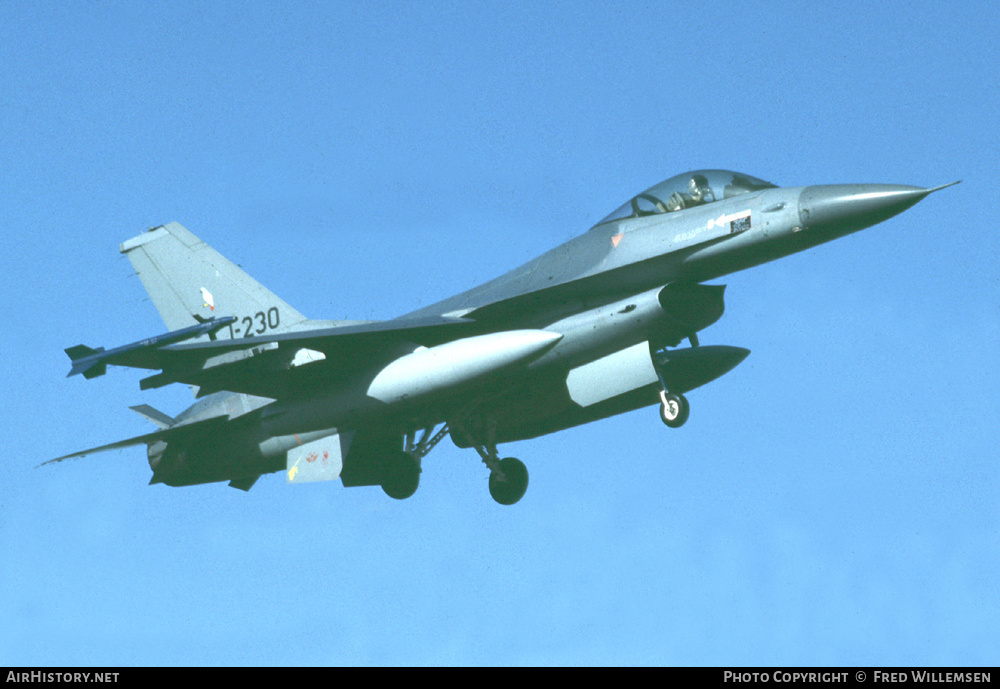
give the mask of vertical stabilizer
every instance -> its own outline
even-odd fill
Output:
[[[289,330],[307,320],[304,316],[178,223],[172,223],[150,230],[123,243],[119,248],[129,259],[166,325],[173,331],[215,316],[235,316],[237,321],[216,333],[218,338],[253,336]]]

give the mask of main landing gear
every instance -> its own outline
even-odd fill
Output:
[[[402,500],[411,497],[418,489],[421,470],[421,460],[447,433],[447,424],[437,433],[432,435],[433,428],[424,429],[419,441],[415,441],[415,433],[410,433],[406,438],[405,449],[393,452],[386,459],[381,486],[386,494],[395,499]]]
[[[501,505],[512,505],[518,502],[524,495],[528,486],[528,472],[526,467],[518,458],[508,457],[495,462],[489,478],[489,491],[494,500]],[[489,467],[490,463],[484,458],[484,461]]]
[[[417,491],[421,471],[420,462],[413,454],[400,450],[386,457],[387,465],[384,470],[382,485],[383,490],[388,496],[398,500],[402,500],[410,497]]]
[[[483,462],[490,469],[489,490],[494,500],[501,505],[513,505],[523,497],[527,489],[529,480],[527,468],[519,459],[512,457],[500,459],[496,444],[496,423],[494,419],[486,418],[475,424],[476,431],[472,431],[466,423],[456,424],[453,434],[457,433],[464,441],[460,446],[472,446],[480,456]]]
[[[421,470],[421,460],[444,437],[450,432],[457,433],[465,442],[460,446],[474,448],[490,470],[489,491],[494,500],[502,505],[514,505],[524,496],[528,485],[528,470],[519,459],[512,457],[500,459],[495,442],[495,423],[487,420],[481,433],[472,434],[464,424],[456,424],[455,431],[450,431],[448,423],[435,433],[433,428],[424,429],[418,442],[415,438],[415,433],[411,433],[407,436],[404,449],[393,452],[385,458],[381,486],[387,495],[398,500],[409,498],[418,489]]]

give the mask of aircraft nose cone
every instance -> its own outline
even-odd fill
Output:
[[[857,185],[826,185],[804,187],[799,198],[799,216],[802,228],[806,230],[826,232],[838,236],[866,228],[888,219],[908,209],[937,189],[929,189],[913,186],[881,184],[861,184]]]

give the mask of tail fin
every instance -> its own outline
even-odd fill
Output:
[[[306,317],[271,292],[178,223],[172,223],[150,230],[121,244],[120,251],[128,257],[166,325],[172,330],[190,326],[194,320],[201,322],[212,316],[235,316],[237,321],[217,333],[220,338],[239,337],[286,331],[306,321]]]

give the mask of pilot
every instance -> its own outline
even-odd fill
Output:
[[[713,192],[705,176],[699,174],[693,175],[689,183],[689,193],[694,205],[700,205],[715,200]]]
[[[715,200],[714,194],[705,176],[700,174],[696,174],[689,180],[687,193],[679,191],[673,193],[670,197],[667,203],[667,211],[670,212],[705,204]]]

